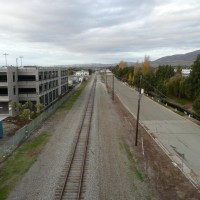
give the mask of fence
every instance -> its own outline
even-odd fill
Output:
[[[26,125],[17,131],[16,131],[15,135],[14,135],[6,141],[1,145],[0,146],[0,162],[2,161],[8,156],[27,138],[31,135],[33,131],[39,127],[43,121],[47,119],[50,115],[54,113],[58,107],[62,104],[77,90],[80,85],[79,83],[76,87],[67,94],[61,98],[51,106],[48,108],[36,118]]]
[[[184,113],[186,115],[188,115],[193,118],[200,121],[200,116],[180,106],[176,104],[170,102],[163,98],[159,96],[149,92],[148,94],[147,92],[147,95],[154,98],[160,102],[164,104],[166,104],[177,111]]]

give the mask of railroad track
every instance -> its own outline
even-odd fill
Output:
[[[81,123],[81,124],[74,139],[71,152],[68,157],[65,166],[59,181],[58,187],[56,190],[55,196],[55,200],[73,199],[83,199],[84,197],[85,187],[83,183],[84,181],[84,171],[86,167],[86,161],[88,145],[92,115],[93,111],[94,100],[96,84],[96,77],[95,77],[89,96],[85,109]]]

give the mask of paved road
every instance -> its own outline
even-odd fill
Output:
[[[143,95],[141,100],[140,121],[143,124],[152,132],[171,154],[178,156],[184,159],[184,163],[188,166],[194,171],[197,176],[195,177],[200,184],[200,127],[188,120],[178,115],[172,111],[160,105],[147,97]],[[131,88],[125,85],[121,82],[115,79],[115,91],[123,103],[135,117],[137,114],[138,92]]]

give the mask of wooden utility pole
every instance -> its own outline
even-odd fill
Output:
[[[137,146],[138,136],[138,127],[139,121],[140,107],[141,95],[142,97],[141,90],[141,86],[142,74],[140,77],[139,87],[139,91],[138,106],[137,114],[136,129],[136,135],[135,142],[135,146]]]

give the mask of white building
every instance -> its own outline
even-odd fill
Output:
[[[74,74],[77,76],[89,76],[89,72],[84,70],[80,70],[82,71],[78,71]]]
[[[181,74],[182,72],[182,76],[188,77],[191,71],[191,69],[182,69]]]

